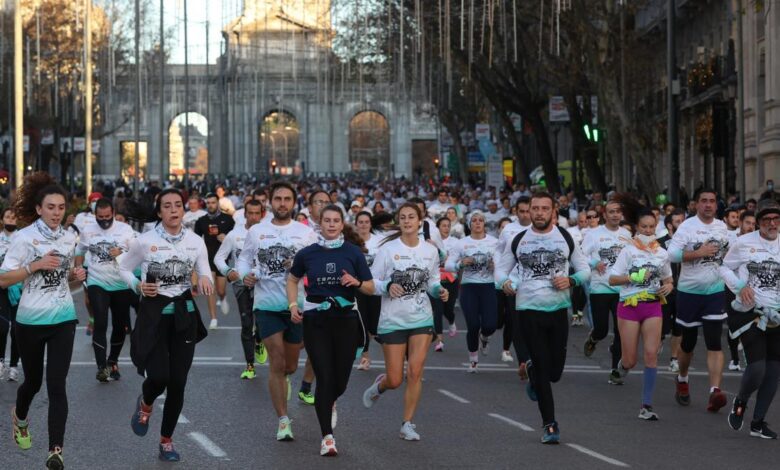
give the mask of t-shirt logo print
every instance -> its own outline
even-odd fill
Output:
[[[770,259],[766,259],[760,262],[752,261],[747,264],[747,269],[749,274],[748,283],[750,286],[764,290],[773,290],[777,293],[780,293],[780,263]]]
[[[286,271],[285,262],[293,258],[296,251],[289,247],[280,244],[276,244],[267,248],[258,250],[257,255],[257,261],[262,272],[267,275],[271,276],[284,274]]]
[[[334,263],[327,263],[326,266],[326,273],[331,274],[335,273],[336,271],[336,264]]]
[[[658,269],[656,266],[650,263],[647,263],[641,266],[632,266],[629,270],[629,274],[638,273],[642,269],[644,269],[651,274],[645,278],[646,279],[640,283],[635,285],[638,287],[650,287],[653,283],[657,281],[659,276]]]
[[[566,257],[561,249],[550,250],[542,248],[536,251],[520,254],[519,260],[523,267],[523,280],[551,279],[553,277],[566,274]]]
[[[60,264],[57,269],[49,271],[40,270],[35,274],[41,274],[38,276],[34,276],[30,284],[30,290],[35,289],[45,293],[49,293],[58,290],[63,281],[67,276],[70,264],[70,257],[55,252],[54,255],[60,258]],[[35,261],[39,260],[43,257],[36,257]]]
[[[598,253],[600,260],[609,266],[614,265],[622,249],[621,245],[616,244],[609,247],[601,248]]]
[[[185,284],[189,279],[194,263],[185,259],[180,259],[176,256],[162,262],[153,261],[148,265],[147,274],[160,281],[162,287]]]
[[[710,238],[704,242],[696,242],[693,246],[694,251],[699,249],[705,244],[715,245],[718,249],[714,256],[703,257],[698,260],[701,263],[714,263],[720,266],[724,257],[728,251],[729,245],[728,241],[723,241],[714,238]]]
[[[404,290],[404,294],[402,298],[412,297],[418,293],[423,291],[429,280],[429,272],[414,265],[401,271],[394,271],[391,277],[391,282],[400,285]]]
[[[110,242],[105,240],[89,246],[89,252],[97,259],[99,263],[107,263],[113,261],[113,258],[110,253],[111,249],[117,246],[116,243]]]
[[[475,273],[487,270],[491,258],[487,253],[478,252],[471,255],[474,261],[471,265],[467,267],[468,271]]]

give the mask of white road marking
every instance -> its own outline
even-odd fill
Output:
[[[464,404],[468,404],[471,402],[470,401],[453,393],[443,389],[438,389],[439,392],[448,397],[453,399],[454,400]]]
[[[525,424],[519,422],[498,414],[494,413],[488,413],[488,416],[495,418],[508,424],[518,428],[524,431],[534,431],[533,428]]]
[[[566,445],[580,452],[615,466],[627,468],[631,466],[625,463],[599,453],[577,444],[570,443],[566,443]]]
[[[228,455],[216,444],[212,441],[205,435],[199,432],[191,432],[186,435],[194,441],[206,452],[213,457],[219,458],[223,458]]]
[[[196,356],[192,359],[195,361],[224,361],[222,362],[232,361],[232,357],[228,357],[226,356],[222,357],[204,356]],[[121,357],[120,355],[119,360],[120,362],[124,361],[128,362],[132,361],[130,357]]]

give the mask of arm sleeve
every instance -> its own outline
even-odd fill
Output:
[[[15,236],[12,239],[1,267],[0,266],[0,271],[5,272],[13,271],[22,268],[30,262],[33,257],[32,247],[22,239],[25,237]]]
[[[87,246],[88,246],[86,234],[80,234],[82,235],[77,238],[79,239],[79,243],[77,244],[75,252],[75,256],[83,256],[86,254],[87,250]]]
[[[677,263],[682,262],[683,256],[683,252],[688,242],[688,236],[687,231],[684,227],[680,227],[671,239],[668,249],[670,262]]]
[[[461,244],[462,243],[458,242],[454,244],[449,252],[446,260],[444,269],[449,272],[457,272],[459,269],[459,263],[462,256]]]
[[[303,256],[304,250],[299,250],[294,257],[292,265],[290,269],[289,273],[299,279],[303,278],[306,273],[306,269]]]
[[[142,245],[137,239],[133,239],[130,243],[129,251],[123,256],[119,265],[119,271],[122,278],[129,287],[137,293],[139,293],[138,286],[140,282],[134,275],[134,270],[143,262],[144,256],[144,249]]]
[[[373,263],[370,269],[372,277],[375,281],[374,285],[375,289],[374,295],[388,295],[387,285],[391,279],[388,279],[387,254],[388,249],[384,246],[378,249]]]
[[[623,276],[628,274],[629,267],[628,265],[629,257],[627,249],[622,249],[615,262],[609,270],[609,276]]]
[[[256,242],[251,230],[250,231],[245,238],[244,245],[238,259],[235,263],[235,268],[238,272],[240,277],[243,278],[252,272],[253,268],[253,261],[256,250]]]
[[[574,250],[571,255],[571,264],[575,271],[572,277],[577,285],[582,285],[589,280],[591,271],[588,263],[580,248],[575,243]]]
[[[232,253],[235,242],[235,238],[229,234],[228,234],[216,253],[214,257],[214,265],[216,266],[220,273],[226,277],[231,268],[227,265],[227,259],[230,255]]]
[[[584,237],[581,245],[581,249],[583,254],[588,261],[589,267],[592,269],[596,267],[600,261],[600,259],[597,254],[596,245],[594,242],[595,237],[589,234]]]
[[[201,221],[205,216],[201,217],[202,218],[197,219],[193,227],[193,229],[194,233],[200,237],[202,237],[203,233]]]
[[[512,251],[512,246],[514,241],[514,237],[512,240],[508,240],[500,254],[497,250],[497,258],[494,257],[494,280],[496,286],[502,286],[510,276],[517,264],[515,255]]]
[[[427,289],[428,294],[436,298],[438,298],[441,288],[441,280],[438,260],[436,260],[430,264],[428,268],[429,273],[429,277]]]
[[[725,256],[722,264],[719,268],[719,274],[729,289],[737,295],[746,284],[744,280],[739,279],[737,272],[739,268],[745,261],[742,256],[741,243],[739,239],[735,243],[734,242]]]
[[[195,270],[199,277],[205,277],[211,280],[211,270],[208,258],[208,254],[207,249],[205,243],[202,239],[198,239],[198,252],[195,264]]]
[[[661,280],[671,278],[673,277],[673,273],[671,268],[671,264],[669,260],[668,254],[668,252],[665,260],[661,268]]]

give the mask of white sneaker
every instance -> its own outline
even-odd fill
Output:
[[[214,330],[216,330],[218,326],[218,322],[216,318],[215,319],[211,319],[209,326],[209,329]]]
[[[323,456],[334,456],[338,455],[338,453],[335,444],[335,440],[332,434],[329,434],[322,438],[321,444],[320,455]]]
[[[227,299],[223,299],[220,305],[219,304],[222,314],[225,315],[229,314],[230,310],[230,307]]]
[[[338,422],[338,415],[335,401],[332,410],[331,425],[332,429],[336,429]]]
[[[485,337],[480,334],[480,339],[479,337],[480,345],[480,349],[482,353],[483,356],[487,356],[489,351],[489,338]]]
[[[674,372],[675,373],[679,372],[679,361],[676,359],[671,359],[670,362],[669,368],[670,372]]]
[[[728,367],[729,370],[732,371],[741,371],[741,367],[739,363],[734,361],[730,361]]]
[[[17,382],[19,379],[20,374],[19,373],[18,369],[15,367],[11,367],[8,372],[8,381]]]
[[[467,370],[468,373],[477,373],[478,367],[478,362],[470,362],[468,367]]]
[[[377,376],[373,384],[368,388],[364,391],[363,398],[363,403],[366,408],[371,408],[381,395],[379,392],[379,384],[384,378],[386,374],[381,374]]]
[[[455,323],[453,323],[449,326],[448,333],[450,337],[452,337],[456,336],[457,332],[457,327]]]
[[[420,435],[415,431],[416,426],[408,421],[403,423],[402,427],[399,434],[400,438],[409,441],[420,441]]]
[[[510,363],[514,361],[513,357],[510,351],[503,351],[501,355],[501,361],[504,362],[510,362]]]

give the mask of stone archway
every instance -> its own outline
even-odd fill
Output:
[[[285,175],[301,174],[302,168],[300,154],[300,124],[295,115],[288,111],[276,109],[270,111],[264,115],[260,123],[260,162],[267,162],[269,172]]]
[[[367,110],[356,113],[349,122],[349,159],[351,171],[369,176],[389,175],[391,170],[390,159],[390,131],[388,121],[384,115],[375,111]]]
[[[172,119],[169,128],[168,150],[169,162],[169,173],[181,178],[185,172],[185,155],[187,156],[190,175],[204,175],[208,173],[208,161],[209,157],[208,146],[208,140],[209,124],[207,119],[204,115],[194,112],[180,113]],[[189,147],[185,153],[186,120],[189,120]]]

